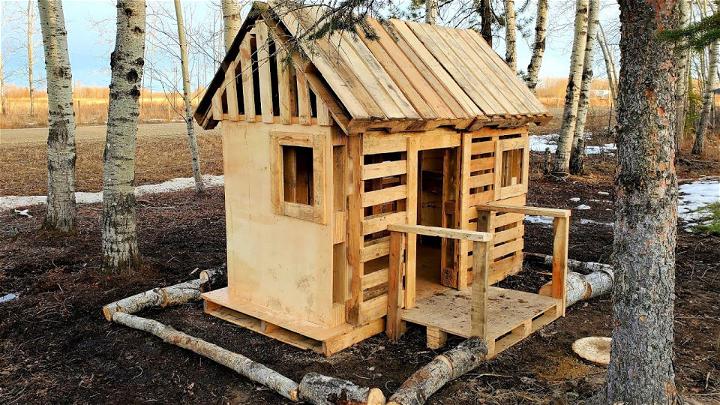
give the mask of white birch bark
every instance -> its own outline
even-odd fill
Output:
[[[224,29],[224,40],[225,50],[228,51],[241,26],[241,9],[237,0],[221,0],[222,5]]]
[[[32,36],[33,32],[33,7],[32,0],[28,0],[27,13],[27,67],[28,77],[29,97],[30,101],[29,112],[31,117],[34,116],[34,95],[33,72],[33,40]]]
[[[72,93],[72,77],[67,44],[67,33],[65,28],[62,4],[61,0],[39,0],[38,4],[44,48],[47,82],[48,104],[48,117],[49,125],[47,146],[48,160],[48,183],[46,213],[43,228],[67,233],[74,229],[76,213],[75,194],[75,164],[76,158],[75,135],[75,122]]]
[[[604,58],[609,88],[611,94],[612,104],[616,106],[617,98],[617,72],[616,74],[614,59],[608,45],[602,24],[598,24],[598,30],[597,39]]]
[[[508,65],[512,70],[513,72],[517,72],[516,38],[516,21],[514,0],[504,0],[505,12],[505,25],[506,33],[505,37],[506,47],[506,54],[505,59]]]
[[[566,93],[562,124],[558,142],[553,171],[553,176],[566,177],[569,173],[569,169],[570,155],[577,117],[580,89],[582,79],[585,51],[587,40],[589,0],[577,0],[574,35],[574,39],[570,62],[570,70]]]
[[[425,4],[426,6],[425,23],[434,25],[437,24],[438,8],[438,0],[426,0]]]
[[[539,74],[546,45],[546,38],[548,11],[548,0],[538,0],[535,31],[535,37],[531,59],[527,71],[527,79],[526,81],[528,88],[534,92],[536,88]]]
[[[115,49],[111,55],[111,81],[106,143],[104,155],[103,192],[102,245],[103,256],[102,267],[105,272],[119,272],[136,270],[141,262],[137,244],[136,219],[136,204],[134,190],[135,155],[140,89],[144,63],[146,13],[144,0],[117,0],[117,28]]]
[[[590,99],[590,91],[593,78],[593,59],[594,45],[597,34],[599,23],[599,0],[589,0],[588,27],[586,45],[584,56],[582,80],[577,117],[572,145],[570,164],[570,172],[573,174],[582,174],[585,155],[585,128]]]
[[[688,99],[687,95],[688,91],[688,71],[690,50],[680,48],[677,63],[678,80],[676,85],[675,96],[676,107],[675,118],[675,144],[676,154],[679,154],[684,136],[686,115]],[[679,0],[677,7],[680,20],[681,28],[686,28],[690,22],[690,0]]]
[[[174,0],[180,50],[183,85],[183,98],[185,110],[185,114],[184,119],[186,123],[189,149],[190,148],[193,175],[195,182],[195,189],[197,193],[201,193],[205,190],[200,169],[200,162],[197,139],[194,132],[193,119],[193,114],[191,102],[191,88],[188,64],[188,55],[183,16],[182,7],[179,0]]]
[[[695,139],[692,150],[692,154],[699,155],[704,152],[704,142],[711,118],[711,111],[714,100],[714,95],[713,91],[718,68],[718,49],[720,41],[716,40],[709,47],[708,67],[705,84],[703,90],[703,103],[699,121],[696,128]]]

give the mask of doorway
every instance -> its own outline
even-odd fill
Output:
[[[459,204],[460,152],[460,147],[422,150],[418,152],[417,207],[417,225],[449,228],[459,228]],[[419,236],[416,243],[418,291],[418,296],[423,294],[422,290],[434,291],[440,286],[458,288],[458,253],[459,245],[456,240],[436,237]],[[434,284],[433,288],[422,288],[425,283]]]

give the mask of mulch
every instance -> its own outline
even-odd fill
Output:
[[[199,197],[190,191],[143,197],[138,204],[138,232],[144,267],[131,275],[111,276],[100,274],[100,206],[80,205],[78,233],[67,238],[41,233],[42,207],[31,207],[32,218],[19,217],[11,212],[0,212],[0,294],[19,293],[19,299],[0,304],[0,403],[46,403],[51,402],[112,403],[159,402],[168,403],[287,403],[282,398],[214,363],[143,333],[106,322],[100,313],[102,305],[138,292],[195,278],[199,270],[220,265],[225,261],[225,226],[223,189],[216,188]],[[467,375],[451,383],[428,401],[433,404],[573,403],[590,397],[603,386],[605,369],[580,360],[572,352],[571,343],[580,337],[611,334],[611,303],[608,296],[571,306],[567,315]],[[328,358],[291,347],[203,314],[201,304],[195,303],[172,308],[146,311],[143,315],[243,354],[298,380],[306,372],[313,371],[348,379],[362,385],[377,386],[389,395],[413,372],[437,354],[425,347],[424,331],[412,326],[398,343],[392,343],[381,334]],[[679,232],[677,253],[676,350],[675,368],[680,392],[704,401],[720,400],[720,302],[717,295],[720,290],[720,238]],[[603,224],[613,222],[613,197],[598,192],[612,192],[612,177],[598,174],[611,164],[606,157],[591,158],[591,174],[561,183],[545,180],[534,170],[528,204],[571,209],[582,203],[592,206],[591,210],[572,210],[570,256],[578,260],[608,262],[612,249],[612,227]],[[551,253],[550,228],[541,224],[526,224],[526,251]],[[522,274],[539,271],[528,267]],[[460,340],[450,338],[450,348]]]

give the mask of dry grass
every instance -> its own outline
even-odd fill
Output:
[[[39,127],[48,126],[48,100],[46,91],[35,91],[33,101],[33,113],[31,113],[29,92],[27,88],[11,87],[6,90],[5,106],[7,110],[0,121],[0,128],[18,128]],[[75,115],[77,125],[98,125],[105,124],[107,120],[109,91],[107,87],[76,87],[73,94]],[[153,92],[143,89],[140,101],[141,105],[140,122],[169,122],[182,120],[180,113],[184,110],[182,96],[176,93],[167,95],[161,92]],[[197,102],[199,98],[195,97],[193,103]]]
[[[183,124],[154,124],[141,126],[137,142],[136,178],[135,185],[158,183],[172,178],[192,176],[189,152]],[[47,195],[47,155],[45,142],[35,138],[30,142],[0,142],[0,195]],[[104,131],[104,127],[96,127],[92,133],[81,132],[77,138],[76,191],[101,191],[102,183],[104,138],[99,135]],[[201,159],[201,170],[203,174],[213,174],[218,175],[223,173],[222,138],[217,131],[202,132],[198,137]]]

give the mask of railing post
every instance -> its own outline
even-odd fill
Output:
[[[471,335],[481,337],[488,345],[487,316],[487,306],[488,278],[490,259],[490,248],[493,242],[492,239],[487,242],[475,242],[473,253],[473,274],[474,272],[472,291],[471,322]]]
[[[405,246],[406,242],[406,234],[402,232],[391,231],[390,236],[388,280],[388,293],[387,308],[386,331],[387,336],[393,341],[397,341],[401,334],[400,300],[400,296]]]
[[[553,222],[554,232],[553,252],[552,273],[552,282],[551,293],[552,297],[561,300],[561,307],[562,315],[565,316],[566,298],[566,288],[565,288],[567,272],[568,252],[569,228],[569,217],[556,217]]]

